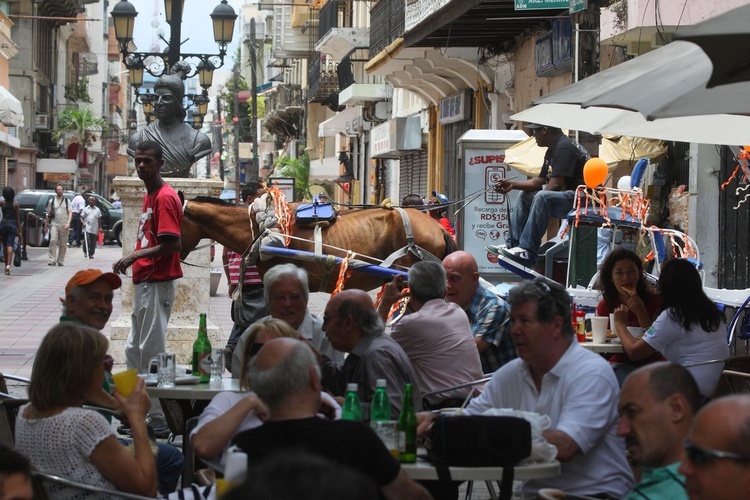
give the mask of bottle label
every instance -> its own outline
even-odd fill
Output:
[[[401,453],[405,453],[406,451],[406,435],[405,431],[399,431],[398,436],[398,444],[399,452]]]
[[[207,351],[199,354],[198,367],[199,373],[202,375],[206,375],[210,374],[211,368],[211,352]]]

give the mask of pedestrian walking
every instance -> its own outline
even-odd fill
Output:
[[[68,241],[68,246],[71,247],[74,245],[80,247],[83,235],[83,229],[81,217],[81,213],[86,205],[86,200],[83,191],[74,197],[70,204],[72,215],[70,233]]]
[[[5,275],[11,275],[10,265],[13,260],[13,251],[17,235],[20,241],[21,234],[20,215],[19,204],[15,199],[15,193],[12,187],[5,187],[2,191],[3,200],[0,203],[0,208],[2,216],[0,223],[0,236],[2,239],[2,248],[4,249],[5,267]]]
[[[84,228],[85,237],[84,241],[83,254],[92,260],[97,246],[98,235],[101,230],[101,211],[96,205],[94,196],[88,196],[88,205],[84,207],[81,213],[81,218]]]
[[[72,212],[69,201],[63,196],[63,186],[58,184],[55,188],[56,194],[48,203],[44,226],[45,231],[50,230],[50,238],[48,256],[48,266],[63,266],[64,260],[66,254],[69,230],[72,217]]]

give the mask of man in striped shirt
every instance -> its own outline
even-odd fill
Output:
[[[228,292],[233,301],[231,312],[234,325],[224,350],[225,362],[228,370],[232,372],[231,360],[238,341],[243,332],[257,320],[267,315],[268,313],[263,291],[263,283],[256,266],[246,266],[240,294],[239,290],[242,255],[224,247],[222,259],[229,287]],[[265,193],[265,187],[257,181],[251,181],[241,190],[241,197],[244,204],[249,205],[257,198]]]

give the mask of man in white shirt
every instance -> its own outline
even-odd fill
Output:
[[[86,257],[93,259],[94,254],[97,246],[99,232],[101,231],[101,219],[102,215],[100,210],[96,205],[96,201],[94,196],[88,196],[88,205],[81,211],[81,217],[84,227],[84,236],[85,238],[83,250]]]
[[[570,494],[622,498],[633,488],[633,476],[626,459],[624,440],[617,436],[618,417],[617,408],[619,389],[614,373],[602,357],[582,347],[576,342],[571,322],[570,297],[561,285],[541,278],[521,283],[510,291],[508,301],[511,307],[511,332],[519,357],[498,369],[481,395],[470,403],[463,414],[480,415],[490,408],[509,408],[549,415],[552,427],[543,432],[544,439],[558,448],[556,459],[561,462],[561,474],[557,477],[526,481],[524,492],[532,496],[539,488],[559,488]],[[419,414],[420,431],[425,432],[434,414]]]
[[[70,207],[72,214],[70,232],[67,246],[72,247],[74,243],[76,247],[80,247],[82,238],[82,229],[81,212],[86,205],[86,204],[83,192],[76,195],[70,203]]]

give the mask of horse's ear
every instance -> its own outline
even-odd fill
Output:
[[[177,193],[181,204],[184,204],[185,200],[184,195],[182,191],[178,191]]]

